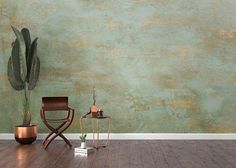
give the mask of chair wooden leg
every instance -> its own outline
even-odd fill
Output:
[[[49,139],[51,135],[53,135],[54,132],[52,131],[53,132],[49,133],[42,143],[43,144]]]
[[[52,131],[46,138],[43,143],[45,150],[51,142],[58,136],[59,136],[71,147],[72,147],[71,143],[69,141],[62,133],[70,126],[72,122],[71,121],[69,122],[65,122],[60,125],[56,128],[54,128],[50,125],[48,123],[46,124],[48,128]],[[63,127],[64,125],[65,126],[60,132],[59,129]],[[55,133],[54,137],[53,135],[52,137],[53,133]]]
[[[64,137],[61,133],[58,133],[55,135],[50,139],[48,139],[48,142],[47,140],[45,144],[44,145],[45,150],[53,140],[58,136],[63,137],[63,139],[66,143],[67,145],[68,143],[69,147],[73,147],[72,146],[68,139]]]
[[[61,137],[71,148],[72,146],[70,142],[63,134],[59,134],[60,138]]]
[[[43,144],[44,144],[53,133],[57,133],[58,131],[56,130],[58,130],[65,125],[66,122],[64,122],[61,124],[56,128],[54,128],[48,124],[45,125],[52,131],[52,132],[48,134],[46,138],[44,139]]]

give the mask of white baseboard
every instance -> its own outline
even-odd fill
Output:
[[[113,140],[236,140],[236,133],[219,133],[221,134],[215,133],[111,133],[110,135],[110,139]],[[14,134],[10,133],[0,133],[0,140],[13,140],[14,138]],[[73,140],[78,140],[80,135],[79,133],[66,133],[64,134],[68,139]],[[44,139],[47,135],[46,133],[39,133],[37,139],[40,140]],[[101,133],[99,137],[101,139],[105,139],[107,138],[107,134],[103,133]],[[92,139],[92,133],[88,133],[87,139]],[[61,138],[56,138],[59,139]]]

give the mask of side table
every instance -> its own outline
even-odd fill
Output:
[[[88,119],[91,120],[91,126],[93,133],[93,141],[92,143],[93,147],[97,149],[101,147],[105,148],[109,143],[110,130],[111,122],[111,117],[109,116],[98,117],[86,116],[82,116],[80,119],[80,125],[81,133],[84,133],[83,121],[84,119]],[[103,120],[108,120],[107,138],[107,139],[105,144],[100,144],[99,141],[99,131],[100,133],[99,122],[100,120],[105,121]],[[94,122],[96,119],[96,127],[95,129]],[[97,135],[95,138],[95,134]]]

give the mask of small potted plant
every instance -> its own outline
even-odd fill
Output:
[[[86,148],[86,138],[87,134],[86,133],[82,133],[81,137],[80,135],[81,144],[81,148],[84,149]]]

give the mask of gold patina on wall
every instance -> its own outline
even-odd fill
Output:
[[[7,78],[7,62],[11,53],[11,43],[15,38],[10,26],[12,25],[18,28],[28,27],[33,37],[39,37],[38,44],[38,53],[41,64],[40,77],[37,86],[31,94],[31,109],[33,116],[32,121],[39,126],[39,132],[47,132],[46,127],[42,124],[39,114],[39,109],[41,105],[41,96],[69,96],[70,106],[76,108],[76,117],[68,132],[79,132],[79,117],[88,111],[93,102],[92,97],[92,88],[96,86],[97,105],[104,109],[104,113],[113,117],[111,132],[118,133],[134,132],[141,133],[188,133],[192,132],[201,133],[211,133],[236,132],[236,117],[235,113],[236,105],[236,7],[236,0],[223,1],[215,0],[177,0],[105,0],[101,1],[79,0],[64,1],[60,0],[33,0],[29,1],[23,0],[1,0],[0,7],[0,133],[12,132],[15,125],[21,123],[22,94],[12,89]]]

